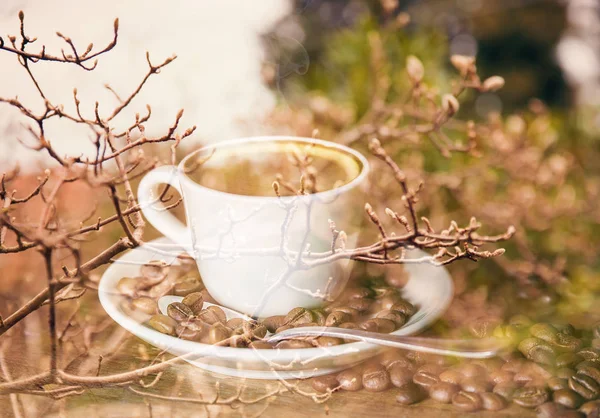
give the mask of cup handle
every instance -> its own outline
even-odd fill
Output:
[[[169,212],[159,200],[159,196],[155,194],[154,187],[160,184],[167,184],[177,190],[183,198],[180,184],[177,175],[177,167],[171,165],[156,168],[145,175],[141,181],[138,188],[138,200],[142,212],[147,219],[157,230],[176,243],[187,249],[192,248],[191,235],[187,226],[177,219],[173,214]]]

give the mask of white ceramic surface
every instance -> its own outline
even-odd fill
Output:
[[[122,297],[116,289],[117,282],[124,276],[134,277],[138,275],[140,266],[151,260],[163,260],[169,264],[176,263],[176,258],[184,249],[176,250],[176,246],[168,238],[160,238],[141,247],[130,251],[119,258],[106,270],[99,284],[99,296],[101,304],[109,315],[118,323],[133,334],[159,348],[166,350],[174,355],[186,355],[185,360],[201,368],[226,375],[257,379],[281,379],[304,378],[325,374],[349,367],[378,353],[383,349],[375,345],[359,342],[324,348],[270,350],[256,350],[245,348],[218,347],[180,339],[160,333],[140,323],[124,312],[120,307]],[[408,264],[404,266],[410,277],[408,282],[402,291],[404,297],[418,307],[416,314],[401,328],[393,333],[399,335],[409,335],[418,333],[441,316],[451,301],[453,294],[452,281],[446,269],[428,264]],[[424,252],[413,250],[407,253],[412,259],[424,256]]]
[[[334,298],[343,288],[348,276],[351,262],[347,258],[309,268],[295,259],[299,250],[305,253],[308,245],[313,253],[330,251],[331,244],[330,219],[344,226],[347,237],[346,244],[348,248],[354,247],[364,219],[361,194],[369,169],[368,161],[359,153],[345,146],[315,139],[284,136],[273,136],[236,139],[198,150],[185,157],[178,166],[160,167],[148,173],[139,184],[138,195],[144,214],[150,223],[171,240],[188,249],[188,253],[194,256],[205,285],[216,301],[231,308],[255,317],[264,317],[286,313],[295,306],[316,307],[323,303],[323,298],[314,297],[329,290]],[[310,144],[315,145],[312,152],[327,155],[327,159],[340,162],[350,181],[339,187],[303,196],[254,196],[233,194],[205,187],[190,178],[188,168],[199,160],[205,159],[196,169],[198,174],[208,167],[225,173],[240,157],[258,159],[278,152],[296,150],[301,151]],[[187,226],[178,221],[172,214],[156,205],[157,192],[153,192],[155,187],[165,183],[172,185],[183,197]],[[252,154],[246,149],[259,151]]]

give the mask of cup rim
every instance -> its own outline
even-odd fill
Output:
[[[365,180],[370,170],[370,166],[365,156],[361,153],[347,146],[330,141],[320,139],[288,135],[276,135],[274,136],[258,136],[239,138],[227,140],[204,146],[190,153],[183,158],[177,166],[177,171],[181,180],[185,179],[186,183],[194,188],[214,194],[241,199],[254,200],[293,200],[298,196],[259,196],[245,195],[226,192],[210,188],[202,185],[192,180],[185,172],[184,166],[191,157],[203,151],[213,148],[225,147],[240,144],[256,142],[298,142],[308,144],[313,144],[336,150],[350,155],[358,160],[362,166],[359,174],[347,183],[339,187],[323,191],[309,194],[312,199],[325,199],[339,195],[354,188]]]

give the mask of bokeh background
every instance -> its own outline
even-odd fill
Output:
[[[129,91],[146,71],[145,50],[158,62],[175,53],[179,57],[154,80],[123,117],[123,124],[150,102],[155,115],[148,132],[164,132],[180,108],[187,110],[181,125],[198,125],[197,133],[182,145],[182,152],[208,142],[249,135],[283,133],[311,136],[316,128],[323,139],[345,142],[358,130],[370,124],[378,128],[351,143],[366,154],[366,140],[377,135],[410,178],[426,181],[419,212],[429,217],[436,228],[446,227],[452,219],[464,225],[475,214],[488,234],[503,232],[511,223],[517,227],[516,237],[505,245],[507,252],[502,258],[475,263],[464,261],[450,267],[456,286],[455,302],[434,330],[449,335],[484,335],[516,314],[585,326],[600,319],[600,257],[600,107],[600,4],[595,0],[364,0],[281,0],[198,2],[153,0],[120,2],[3,0],[0,4],[0,33],[18,32],[17,12],[23,8],[30,33],[52,48],[61,48],[54,34],[58,29],[84,46],[93,41],[99,45],[110,39],[113,17],[121,18],[120,44],[99,62],[97,70],[87,73],[77,68],[41,63],[34,70],[54,101],[71,108],[72,88],[79,89],[83,108],[92,111],[94,102],[114,104],[115,97],[103,87],[106,82],[119,91]],[[394,128],[412,126],[412,119],[381,118],[381,110],[401,106],[410,87],[406,74],[406,58],[412,54],[424,62],[425,82],[442,93],[450,91],[457,74],[449,59],[452,54],[475,56],[481,79],[497,74],[505,79],[505,87],[497,92],[466,93],[456,116],[459,121],[474,120],[482,129],[477,143],[482,155],[455,154],[446,159],[426,138],[385,136]],[[49,159],[20,145],[18,139],[27,143],[27,131],[19,114],[7,106],[0,106],[0,172],[19,164],[23,170],[14,187],[30,190],[40,170],[52,164]],[[0,257],[0,314],[11,312],[44,286],[41,257],[27,253]],[[0,53],[0,97],[18,96],[34,108],[44,105],[11,54]],[[75,183],[61,190],[59,206],[74,219],[84,218],[96,201],[102,214],[110,214],[106,197]],[[93,152],[88,136],[62,120],[49,127],[49,135],[59,151],[72,154]],[[377,175],[369,201],[381,214],[386,206],[402,207],[390,176],[384,166],[375,166]],[[120,236],[115,227],[81,245],[87,258]],[[40,336],[45,332],[43,312],[24,325],[21,336]],[[362,265],[355,275],[384,276],[394,273],[393,269]],[[85,298],[86,315],[102,315],[92,293]],[[45,357],[37,348],[23,348],[23,357],[35,362]],[[37,218],[36,205],[29,205],[19,216]],[[389,83],[384,97],[379,97],[378,81]],[[452,140],[465,139],[459,128],[449,134]],[[157,235],[151,229],[146,239]]]

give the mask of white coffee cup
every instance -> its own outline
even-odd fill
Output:
[[[245,138],[227,141],[199,149],[186,156],[178,166],[165,166],[154,169],[143,178],[138,189],[138,196],[143,213],[151,224],[194,257],[204,284],[212,297],[225,306],[256,317],[286,314],[293,307],[313,308],[338,295],[346,284],[350,262],[344,257],[337,257],[335,262],[319,262],[340,249],[332,250],[332,233],[329,227],[331,219],[347,234],[346,246],[350,248],[356,244],[362,221],[363,194],[369,168],[366,158],[356,151],[338,144],[317,139],[283,136]],[[202,162],[197,170],[210,168],[227,170],[227,166],[217,157],[222,154],[235,156],[238,149],[252,149],[257,146],[265,156],[271,151],[308,146],[340,164],[348,176],[347,181],[341,186],[315,193],[296,196],[259,196],[236,194],[214,189],[198,183],[188,175],[190,168]],[[153,189],[160,184],[169,184],[182,195],[186,215],[187,227],[158,202],[158,192]]]

